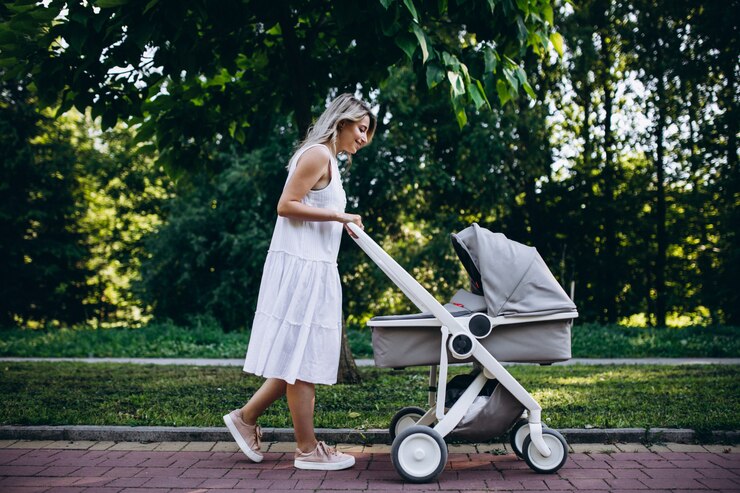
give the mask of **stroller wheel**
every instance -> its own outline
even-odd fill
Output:
[[[391,440],[392,441],[403,431],[408,428],[415,425],[426,413],[424,409],[417,407],[404,407],[397,412],[392,419],[389,428],[389,432]]]
[[[541,455],[532,442],[531,436],[527,435],[522,446],[523,457],[529,467],[537,473],[553,473],[560,469],[566,462],[568,454],[568,446],[563,436],[555,430],[547,428],[542,430],[543,439],[552,452],[548,458]]]
[[[391,453],[392,462],[399,475],[409,482],[418,483],[423,483],[435,480],[446,465],[448,453],[447,446],[440,434],[433,429],[425,426],[413,426],[401,432],[393,442]]]
[[[517,457],[523,458],[522,448],[523,446],[524,440],[529,434],[529,424],[527,419],[519,419],[509,433],[510,437],[510,444]]]
[[[523,454],[522,451],[525,438],[529,436],[529,421],[524,417],[523,419],[518,420],[509,433],[510,444],[517,457],[523,458]],[[542,424],[543,429],[547,428],[548,425]]]

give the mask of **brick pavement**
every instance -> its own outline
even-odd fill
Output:
[[[568,463],[553,475],[536,474],[507,450],[507,444],[450,445],[448,465],[436,482],[420,485],[405,483],[399,478],[390,461],[389,446],[340,445],[340,449],[354,454],[358,458],[355,467],[346,471],[328,472],[295,470],[292,465],[293,443],[269,443],[263,463],[250,463],[231,442],[89,442],[0,440],[0,493],[35,492],[165,493],[287,491],[296,493],[312,491],[426,491],[567,492],[571,491],[622,492],[740,492],[740,448],[727,446],[668,444],[646,447],[639,444],[600,445],[596,444],[572,445]]]

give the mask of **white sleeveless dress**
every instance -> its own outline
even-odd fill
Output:
[[[243,371],[269,378],[278,378],[293,384],[298,380],[319,384],[336,384],[341,345],[342,311],[342,295],[337,259],[344,225],[335,221],[303,221],[278,216],[263,271],[258,299]],[[331,181],[324,189],[309,191],[302,201],[303,204],[344,212],[347,199],[342,185],[337,161],[331,152]],[[314,144],[298,151],[289,162],[288,179],[292,176],[301,155],[308,149],[321,144]]]

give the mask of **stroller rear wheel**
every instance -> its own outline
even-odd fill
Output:
[[[391,453],[392,462],[399,475],[409,482],[418,483],[423,483],[435,480],[445,467],[448,455],[447,445],[441,435],[433,429],[425,426],[413,426],[401,432],[393,442]]]
[[[551,452],[549,457],[542,456],[532,442],[531,436],[527,435],[523,443],[522,449],[523,457],[529,467],[536,472],[544,474],[557,472],[565,463],[568,455],[568,446],[566,441],[560,433],[552,429],[542,429],[542,435],[546,445],[550,448]]]
[[[399,410],[393,417],[390,423],[389,430],[389,434],[392,442],[402,431],[414,425],[427,413],[424,409],[417,407],[413,407],[405,407]]]

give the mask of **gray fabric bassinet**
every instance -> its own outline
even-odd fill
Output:
[[[545,364],[571,359],[571,334],[572,320],[557,320],[553,321],[505,325],[494,327],[490,335],[479,342],[498,360],[504,362],[538,363]],[[379,367],[394,368],[440,364],[441,346],[441,332],[439,327],[423,326],[419,327],[372,327],[372,341],[375,365]],[[458,360],[447,350],[449,363],[473,362],[473,358]]]
[[[482,311],[499,320],[488,336],[479,341],[498,360],[504,362],[525,362],[546,364],[571,359],[571,330],[573,318],[577,317],[576,307],[549,270],[535,248],[526,246],[506,238],[503,234],[490,232],[475,223],[461,232],[451,235],[452,243],[470,277],[472,293],[460,290],[445,307],[456,317],[467,317]],[[426,312],[417,314],[374,318],[367,323],[371,326],[375,363],[378,367],[401,367],[440,364],[441,334],[439,326],[430,326],[429,319],[434,317]],[[457,360],[448,350],[448,359],[451,363],[473,361],[473,359]]]

